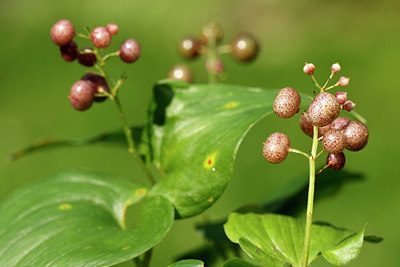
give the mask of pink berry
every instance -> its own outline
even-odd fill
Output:
[[[98,94],[102,92],[100,91],[103,90],[107,92],[111,91],[110,90],[104,77],[101,76],[93,73],[87,73],[80,79],[87,82],[93,88],[94,94]],[[101,102],[107,99],[107,97],[99,96],[95,96],[94,99],[95,102]]]
[[[122,43],[120,49],[119,53],[120,57],[124,62],[128,63],[132,63],[139,59],[141,52],[141,48],[139,43],[134,39],[128,39]]]
[[[303,68],[304,73],[308,74],[309,75],[313,75],[315,70],[315,66],[311,63],[307,63]]]
[[[349,100],[347,100],[343,105],[343,109],[350,112],[352,110],[353,110],[356,105],[356,104]]]
[[[344,87],[348,86],[350,78],[348,78],[343,76],[339,78],[338,84],[343,87]]]
[[[335,154],[329,154],[327,158],[326,164],[329,164],[329,168],[333,169],[334,170],[338,170],[342,169],[345,165],[346,160],[343,152]]]
[[[341,104],[341,105],[345,103],[347,99],[347,92],[340,92],[342,91],[338,92],[337,91],[336,95],[335,95],[338,100],[339,104]]]
[[[111,42],[111,35],[109,31],[106,28],[102,27],[96,27],[91,33],[91,40],[94,46],[98,48],[105,48],[109,46]]]
[[[313,137],[313,127],[314,127],[311,121],[307,118],[306,114],[303,114],[300,118],[300,127],[304,133],[311,137]],[[330,128],[330,124],[327,125],[322,127],[319,127],[318,130],[318,137],[320,137],[324,135],[326,131],[328,131]]]
[[[116,35],[118,33],[119,29],[118,25],[113,23],[111,23],[107,25],[106,28],[108,32],[112,35]]]
[[[94,90],[93,88],[88,82],[80,80],[73,84],[73,85],[70,90],[70,97],[69,95],[70,102],[73,108],[80,111],[86,110],[91,107],[92,104],[94,99]]]
[[[295,89],[289,87],[285,87],[287,88],[284,88],[279,91],[277,96],[274,101],[273,108],[278,117],[283,118],[289,118],[296,114],[299,110],[301,102],[301,98],[299,94]]]
[[[289,151],[290,146],[290,142],[289,138],[285,134],[277,132],[275,133],[274,133],[269,136],[264,144],[263,149],[263,155],[266,160],[272,163],[279,163],[283,161],[287,156]]]
[[[81,49],[78,55],[78,62],[83,65],[86,66],[90,67],[94,66],[97,61],[96,55],[91,51],[95,51],[91,48],[84,48],[82,49]]]
[[[339,116],[340,112],[340,106],[338,101],[335,96],[327,92],[322,92],[317,95],[309,106],[307,114],[313,125],[320,127],[325,126],[329,124]]]
[[[73,25],[70,21],[66,20],[59,20],[52,26],[51,31],[51,38],[55,44],[60,45],[58,46],[65,45],[70,42],[74,38],[75,34],[75,30]]]
[[[351,121],[347,118],[343,117],[339,117],[333,121],[330,125],[330,129],[341,130],[342,130],[344,126],[348,124]]]
[[[358,151],[362,149],[367,145],[369,136],[369,132],[367,127],[362,123],[357,121],[350,121],[343,129],[343,133],[345,144],[345,148],[351,151]]]
[[[322,139],[322,144],[324,148],[327,152],[331,154],[335,154],[339,153],[343,151],[345,147],[345,143],[342,131],[338,130],[331,129],[325,133]]]
[[[74,41],[70,41],[70,42],[64,45],[60,46],[61,57],[65,60],[65,61],[70,62],[74,61],[78,56],[78,52],[76,43]]]
[[[331,66],[331,70],[333,74],[334,74],[340,71],[341,69],[341,65],[340,67],[339,63],[335,63]]]

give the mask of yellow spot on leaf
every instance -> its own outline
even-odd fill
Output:
[[[139,196],[144,195],[147,191],[147,189],[145,188],[140,188],[135,191],[135,195]]]
[[[217,152],[214,153],[208,156],[204,162],[204,167],[207,169],[212,169],[213,165],[214,166],[216,158]]]
[[[84,250],[90,249],[92,247],[90,246],[86,246],[85,245]]]
[[[130,247],[131,246],[127,246],[121,249],[124,250],[124,251],[129,249]]]
[[[69,204],[61,204],[59,207],[59,209],[64,211],[67,210],[71,209],[73,207]]]
[[[230,102],[224,105],[224,108],[228,109],[233,108],[239,105],[239,102]]]
[[[211,196],[208,200],[208,202],[212,203],[214,200],[213,196],[212,198]]]

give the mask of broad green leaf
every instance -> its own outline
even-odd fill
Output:
[[[269,114],[273,113],[273,103],[277,91],[222,84],[190,84],[167,81],[155,85],[154,102],[150,112],[151,120],[154,124],[152,135],[153,153],[154,161],[165,177],[155,186],[153,193],[165,195],[169,198],[176,208],[178,217],[186,217],[198,214],[214,203],[220,196],[226,187],[231,177],[234,162],[239,145],[250,128],[262,118]]]
[[[204,263],[202,261],[193,259],[185,259],[187,260],[182,260],[172,264],[167,267],[204,267]]]
[[[272,259],[284,262],[294,266],[301,266],[302,252],[304,237],[304,226],[302,222],[291,217],[274,214],[266,214],[262,215],[249,213],[245,214],[232,213],[229,217],[228,221],[224,226],[226,234],[231,241],[239,244],[246,253],[262,264],[267,264]],[[328,251],[329,256],[333,258],[333,253],[342,250],[340,253],[348,255],[354,255],[353,251],[355,246],[359,245],[359,239],[349,238],[354,234],[347,230],[334,227],[330,225],[323,225],[313,224],[311,234],[311,238],[309,259],[309,263],[316,259],[319,254]],[[341,241],[345,245],[339,245]],[[338,245],[337,250],[334,249]],[[347,242],[352,244],[351,246]]]
[[[344,240],[334,247],[323,251],[322,252],[323,257],[328,261],[333,264],[338,265],[343,265],[348,263],[357,258],[361,250],[363,244],[366,225],[357,233],[351,236]]]
[[[146,197],[147,188],[130,181],[89,172],[75,171],[67,171],[24,187],[9,197],[0,207],[0,266],[98,266],[111,265],[129,260],[143,253],[157,244],[162,239],[172,226],[174,214],[172,205],[165,197],[159,196]],[[131,227],[125,225],[125,213],[128,206],[142,200],[137,222]]]
[[[258,247],[245,238],[240,238],[239,240],[239,244],[242,249],[251,257],[258,262],[263,266],[276,267],[280,267],[285,266],[285,262],[283,262],[270,256]]]
[[[224,263],[223,267],[256,267],[260,265],[255,265],[247,262],[239,258],[233,258],[228,260]]]

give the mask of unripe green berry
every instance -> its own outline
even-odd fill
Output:
[[[330,129],[342,130],[344,126],[348,124],[351,121],[347,118],[343,117],[339,117],[333,121],[330,125]]]
[[[335,154],[339,153],[343,151],[345,147],[345,143],[342,131],[338,130],[331,129],[325,133],[322,139],[322,144],[324,148],[327,152],[331,154]]]
[[[191,83],[193,80],[193,76],[191,71],[187,66],[183,65],[177,65],[171,69],[168,75],[168,79],[185,81],[186,82]]]
[[[299,94],[295,89],[289,87],[285,87],[287,88],[284,88],[279,91],[277,96],[274,101],[273,108],[278,117],[283,118],[289,118],[296,114],[299,110],[301,102],[301,98]]]
[[[314,127],[311,121],[307,118],[307,114],[305,112],[300,118],[300,127],[304,133],[311,137],[313,137],[313,127]],[[326,131],[327,131],[330,129],[330,125],[325,125],[327,126],[319,127],[318,130],[318,137],[320,137],[324,135]]]
[[[254,36],[248,33],[239,33],[232,42],[231,44],[232,50],[232,54],[235,59],[239,61],[246,62],[253,61],[251,60],[255,59],[258,54],[259,50],[259,46],[257,41]]]
[[[367,145],[369,136],[369,132],[367,127],[362,123],[357,121],[350,121],[343,129],[343,134],[345,142],[345,148],[351,151],[358,151],[362,149]]]
[[[263,149],[263,155],[266,160],[272,163],[279,163],[283,161],[287,156],[289,151],[290,146],[290,142],[289,138],[285,134],[277,132],[275,133],[274,133],[269,136],[264,144]]]
[[[310,105],[308,109],[308,114],[309,118],[314,125],[320,127],[325,126],[329,124],[339,116],[340,112],[340,106],[337,98],[333,95],[327,92],[322,92],[317,95],[314,99]]]
[[[192,59],[198,56],[200,52],[201,46],[199,40],[198,40],[195,38],[191,37],[187,37],[187,38],[182,39],[178,47],[181,54],[181,55],[185,57],[185,58]]]
[[[326,164],[328,164],[330,168],[334,170],[338,170],[342,169],[345,165],[346,160],[343,152],[339,152],[341,153],[333,154],[329,154],[327,158]]]

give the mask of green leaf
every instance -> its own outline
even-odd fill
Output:
[[[348,263],[357,258],[361,250],[363,244],[366,225],[365,224],[361,230],[358,233],[351,236],[341,242],[333,248],[322,251],[322,254],[325,259],[331,263],[337,265],[343,265]]]
[[[256,267],[260,265],[255,265],[247,262],[241,259],[237,258],[233,258],[228,260],[224,263],[223,267]]]
[[[0,207],[0,266],[81,266],[94,265],[98,266],[111,265],[126,261],[140,255],[160,242],[172,226],[174,214],[172,205],[165,197],[159,196],[146,197],[147,188],[130,181],[94,173],[78,171],[68,171],[37,182],[21,189],[9,197]],[[133,227],[125,227],[125,213],[128,206],[143,199],[137,221]]]
[[[272,260],[285,262],[294,266],[301,266],[302,253],[304,238],[304,226],[302,222],[291,217],[274,214],[266,214],[262,215],[249,213],[245,214],[232,213],[229,217],[228,222],[224,225],[225,231],[228,237],[232,242],[239,243],[242,249],[250,256],[262,264],[270,266]],[[363,236],[359,237],[360,233],[353,237],[353,233],[347,230],[334,227],[330,225],[313,224],[311,234],[309,263],[316,259],[320,253],[328,253],[329,257],[333,260],[335,254],[347,255],[347,259],[355,256],[354,247],[361,248]],[[361,246],[359,241],[361,237]],[[359,251],[357,250],[357,256]]]
[[[193,259],[189,259],[185,260],[182,260],[177,262],[170,265],[168,266],[171,267],[204,267],[204,263],[202,261]]]
[[[190,84],[165,81],[155,85],[154,102],[150,111],[151,116],[150,120],[155,124],[152,130],[152,138],[154,162],[165,176],[154,188],[153,193],[165,195],[169,198],[176,208],[178,217],[188,217],[200,213],[215,202],[223,192],[229,181],[232,173],[234,161],[240,144],[246,134],[254,124],[267,115],[273,113],[273,103],[277,91],[222,84]]]

